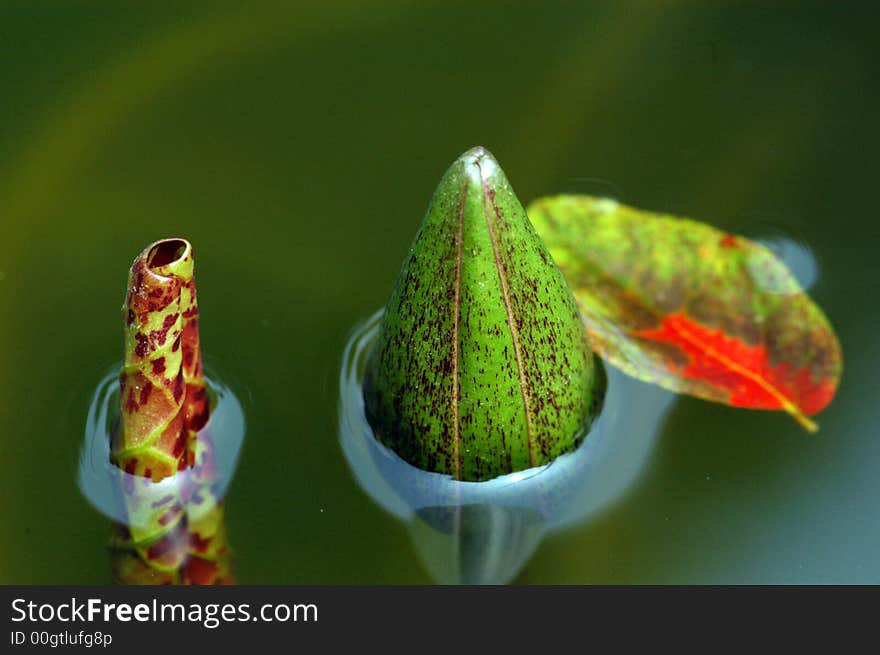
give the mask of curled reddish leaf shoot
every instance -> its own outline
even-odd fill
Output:
[[[213,584],[231,581],[230,559],[223,522],[223,506],[210,490],[215,477],[214,452],[208,427],[209,407],[199,345],[198,312],[192,247],[186,239],[174,238],[156,242],[140,253],[131,267],[123,313],[125,353],[120,380],[120,425],[113,437],[111,459],[127,474],[122,495],[129,522],[116,525],[111,542],[117,579],[130,584]]]

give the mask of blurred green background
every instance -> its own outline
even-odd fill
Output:
[[[74,478],[90,394],[107,367],[121,358],[120,309],[129,263],[156,238],[183,235],[195,244],[205,359],[241,395],[249,431],[227,504],[228,527],[242,583],[428,583],[404,528],[377,508],[356,485],[340,452],[336,430],[337,377],[342,348],[354,325],[384,304],[437,180],[456,155],[479,143],[494,151],[523,202],[558,191],[610,193],[628,204],[700,218],[723,228],[753,234],[769,231],[810,245],[820,273],[811,293],[838,329],[846,359],[843,384],[813,437],[783,414],[737,410],[688,398],[677,399],[643,474],[619,501],[591,523],[547,540],[517,581],[529,583],[880,582],[878,391],[878,224],[876,208],[880,60],[873,3],[741,2],[346,2],[317,4],[49,2],[3,0],[0,11],[0,583],[110,583],[106,546],[109,524],[79,494]]]

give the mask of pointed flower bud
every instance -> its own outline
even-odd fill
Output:
[[[376,437],[412,465],[472,482],[551,462],[558,455],[573,450],[585,434],[603,394],[603,376],[595,363],[573,296],[494,157],[483,148],[473,148],[453,163],[442,179],[400,273],[383,318],[378,340],[368,361],[364,385],[365,408]]]

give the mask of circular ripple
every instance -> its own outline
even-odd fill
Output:
[[[120,497],[120,490],[144,482],[144,478],[127,474],[110,461],[111,434],[118,416],[119,400],[119,366],[114,366],[100,381],[92,396],[86,423],[78,470],[78,486],[88,501],[104,515],[118,522],[127,523],[130,518]],[[232,391],[215,377],[207,373],[205,377],[209,393],[215,400],[208,423],[202,429],[200,434],[210,434],[216,465],[216,477],[210,487],[218,501],[222,498],[234,474],[245,433],[245,421],[242,406]],[[161,481],[150,484],[150,495],[155,494],[157,498],[189,481],[195,469],[186,469]]]

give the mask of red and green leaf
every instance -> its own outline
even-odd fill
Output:
[[[600,356],[630,375],[675,391],[739,407],[786,411],[811,432],[817,427],[808,417],[822,410],[834,396],[842,371],[842,353],[837,337],[824,314],[800,287],[791,273],[768,249],[741,236],[725,233],[700,222],[633,209],[609,199],[563,195],[538,199],[528,207],[528,214],[572,289],[591,338],[591,346]]]

